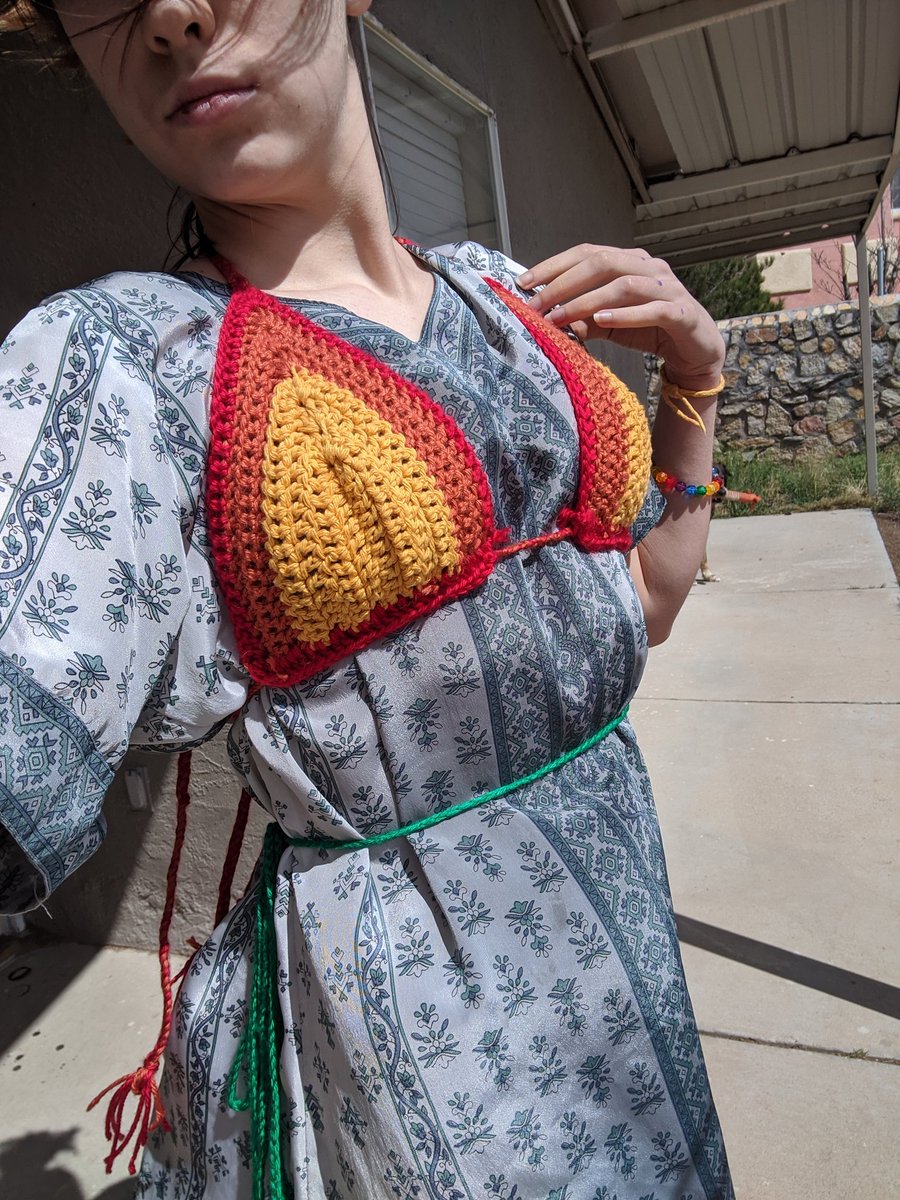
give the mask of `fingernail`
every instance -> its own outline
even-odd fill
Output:
[[[529,286],[533,278],[532,272],[526,271],[517,277],[517,282],[520,286],[525,287]]]
[[[613,312],[610,310],[605,310],[593,314],[593,320],[597,323],[606,323],[613,320]]]
[[[536,295],[531,297],[527,300],[527,304],[534,309],[541,309],[542,301],[540,295]]]

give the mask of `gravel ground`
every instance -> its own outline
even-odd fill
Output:
[[[877,525],[896,576],[900,581],[900,514],[894,513],[875,514]]]

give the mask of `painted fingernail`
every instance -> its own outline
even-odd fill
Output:
[[[526,271],[517,277],[517,283],[523,287],[527,287],[531,284],[533,277],[532,271]]]
[[[613,312],[610,310],[604,310],[593,314],[593,320],[597,323],[605,323],[613,320]]]

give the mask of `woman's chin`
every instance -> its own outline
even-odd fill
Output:
[[[257,173],[253,179],[243,178],[233,172],[217,172],[194,175],[190,178],[182,178],[174,182],[196,202],[231,209],[260,208],[299,202],[300,198],[296,190],[280,186],[278,180],[265,181]]]
[[[308,174],[301,165],[303,156],[295,153],[278,155],[270,146],[243,146],[230,153],[217,154],[214,160],[195,161],[189,171],[171,169],[163,172],[192,197],[231,207],[260,207],[302,202],[304,177]]]

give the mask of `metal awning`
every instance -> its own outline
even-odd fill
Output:
[[[679,266],[733,254],[752,253],[849,234],[857,236],[866,229],[900,161],[900,0],[539,0],[564,46],[580,66],[632,182],[635,202],[634,241]]]
[[[634,187],[634,243],[678,266],[850,235],[856,239],[858,278],[867,277],[866,232],[900,163],[900,0],[539,0],[542,9],[586,80]],[[867,288],[859,289],[868,488],[878,493],[869,298]]]

